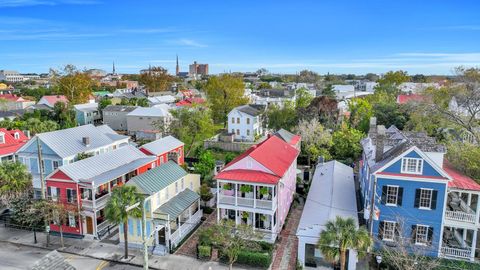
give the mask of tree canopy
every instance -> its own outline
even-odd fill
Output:
[[[53,81],[55,86],[58,90],[58,92],[64,95],[68,98],[70,104],[77,104],[86,103],[91,95],[92,91],[93,82],[90,76],[85,72],[79,71],[75,66],[71,65],[66,65],[60,71],[55,70],[51,70]]]
[[[155,92],[166,91],[170,85],[174,78],[168,74],[168,70],[160,66],[153,66],[155,67],[150,67],[146,70],[140,74],[139,82],[144,85],[148,92]]]

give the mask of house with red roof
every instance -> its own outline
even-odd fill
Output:
[[[7,110],[17,110],[24,109],[35,104],[35,102],[16,95],[14,94],[9,93],[5,94],[0,94],[0,109]]]
[[[195,104],[204,104],[205,102],[206,101],[202,98],[201,98],[191,97],[193,98],[188,98],[181,100],[175,104],[178,107],[186,107],[184,106],[190,107]]]
[[[229,163],[216,175],[217,185],[217,221],[224,219],[231,219],[237,224],[246,224],[251,226],[262,235],[265,241],[274,242],[284,223],[295,194],[296,182],[297,158],[300,151],[293,146],[277,136],[271,136],[264,141],[253,146]]]
[[[397,96],[397,104],[405,104],[415,102],[423,102],[425,97],[423,95],[415,94],[401,94]]]
[[[46,95],[41,98],[37,104],[40,105],[42,104],[52,108],[54,107],[55,103],[60,102],[68,103],[68,99],[63,95]]]
[[[8,130],[4,128],[0,128],[0,162],[11,161],[17,161],[16,153],[29,139],[22,131],[18,130]]]

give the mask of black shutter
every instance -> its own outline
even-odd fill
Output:
[[[384,222],[382,221],[379,222],[378,233],[378,239],[381,240],[383,239],[384,226]]]
[[[72,191],[71,189],[72,202],[77,202],[77,193],[75,189],[73,189]]]
[[[388,187],[386,186],[382,186],[381,202],[381,204],[385,204],[386,202],[386,196]]]
[[[431,208],[432,210],[436,209],[437,199],[438,192],[437,190],[433,190],[432,193]]]
[[[47,187],[47,196],[50,197],[51,195],[51,187]]]
[[[61,189],[60,188],[56,188],[57,190],[57,200],[60,201],[61,201],[62,196],[61,195]]]
[[[402,205],[403,197],[403,187],[399,187],[398,190],[397,205],[400,206]]]
[[[428,236],[427,241],[428,239],[428,245],[432,245],[433,233],[434,228],[432,227],[428,227]]]
[[[414,206],[415,208],[419,208],[420,196],[421,189],[416,189],[415,195],[415,199]]]
[[[395,224],[394,231],[394,238],[396,241],[400,241],[401,240],[400,237],[400,225],[397,221]]]
[[[416,227],[417,227],[416,225],[412,225],[411,228],[412,228],[411,233],[411,241],[414,245],[416,241]]]

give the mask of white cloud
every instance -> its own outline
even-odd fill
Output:
[[[77,5],[84,5],[99,4],[100,2],[93,0],[0,0],[0,7],[15,7],[36,6],[51,6],[64,4]]]
[[[203,48],[204,47],[209,47],[205,44],[203,44],[191,39],[187,39],[183,38],[185,39],[180,39],[173,42],[179,45],[193,47]]]

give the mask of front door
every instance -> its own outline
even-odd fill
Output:
[[[158,231],[158,241],[160,245],[166,245],[165,228],[164,226],[163,228]]]
[[[86,226],[87,234],[93,234],[93,222],[92,217],[88,216],[86,216]]]

